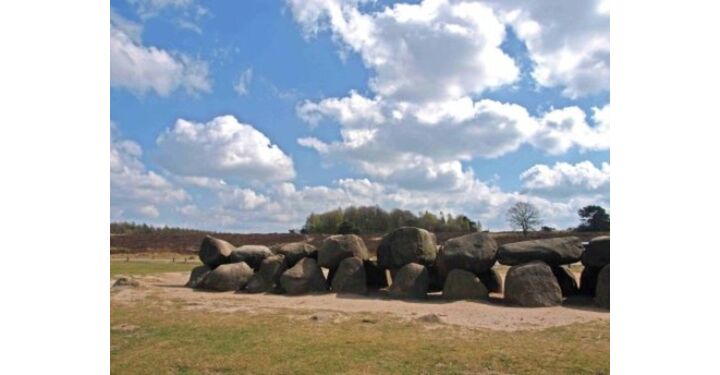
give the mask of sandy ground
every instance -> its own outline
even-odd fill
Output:
[[[152,300],[161,303],[180,303],[185,309],[214,311],[230,313],[241,312],[252,314],[294,311],[307,315],[313,320],[330,318],[335,321],[342,321],[349,314],[360,314],[365,313],[374,318],[387,314],[403,319],[417,319],[423,322],[435,324],[444,324],[509,331],[524,329],[539,329],[599,319],[609,320],[609,312],[594,308],[590,300],[580,297],[566,301],[564,306],[541,308],[524,308],[507,306],[495,295],[490,302],[468,301],[445,302],[439,294],[431,294],[426,301],[404,301],[388,299],[383,290],[366,296],[343,296],[332,293],[300,296],[291,296],[268,294],[247,294],[228,292],[223,293],[193,290],[183,286],[189,277],[189,273],[168,273],[134,277],[139,282],[139,286],[111,287],[111,302],[116,303],[133,303],[152,296]]]

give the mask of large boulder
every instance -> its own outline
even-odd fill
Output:
[[[365,294],[367,291],[367,285],[366,274],[363,263],[363,260],[355,257],[350,257],[342,260],[338,266],[332,279],[331,287],[333,291],[337,293],[358,294]]]
[[[259,270],[262,260],[273,254],[268,247],[261,245],[244,245],[232,251],[230,255],[230,263],[236,263],[245,262],[252,268],[255,270]]]
[[[513,266],[508,270],[505,280],[505,299],[509,302],[516,305],[527,307],[536,307],[560,305],[562,302],[562,292],[556,278],[553,274],[550,266],[541,261],[534,261],[524,264]]]
[[[378,289],[384,288],[388,286],[387,276],[385,270],[379,267],[376,261],[368,260],[363,261],[366,276],[367,288]]]
[[[502,280],[497,270],[493,268],[478,275],[479,278],[483,284],[488,290],[489,292],[496,293],[502,293],[502,287],[503,285]]]
[[[454,269],[446,276],[443,292],[443,298],[451,300],[470,299],[488,299],[488,290],[474,273],[460,269]]]
[[[232,252],[236,248],[232,244],[226,241],[208,235],[202,240],[199,252],[199,257],[203,263],[211,268],[214,268],[222,264],[225,264],[229,262],[229,258]]]
[[[271,250],[273,253],[283,255],[285,259],[286,266],[289,268],[295,265],[300,259],[307,257],[312,257],[317,258],[317,248],[314,246],[306,242],[295,242],[291,243],[286,243],[277,245],[272,247]]]
[[[610,236],[601,236],[591,239],[591,240],[586,247],[581,259],[584,266],[596,267],[600,268],[610,263]]]
[[[364,260],[369,258],[368,250],[362,238],[353,234],[341,234],[330,236],[324,239],[322,245],[318,251],[318,262],[319,266],[331,269],[337,268],[342,260],[349,257],[355,257]]]
[[[204,277],[199,286],[200,288],[205,289],[219,291],[235,291],[243,289],[253,274],[252,268],[242,261],[241,263],[224,264],[219,266],[210,272]]]
[[[532,240],[506,244],[500,246],[497,255],[498,262],[504,265],[514,266],[532,261],[538,260],[542,261],[551,266],[574,263],[579,261],[584,250],[582,243],[578,237],[571,236],[566,237]]]
[[[316,292],[324,292],[329,289],[321,268],[314,259],[306,257],[301,259],[291,268],[285,271],[280,278],[280,282],[283,290],[288,294],[293,295]]]
[[[396,298],[410,298],[419,299],[426,298],[429,285],[429,276],[426,267],[420,264],[415,263],[411,263],[401,267],[393,277],[392,283],[388,290],[390,296]]]
[[[192,288],[196,288],[207,274],[213,269],[206,265],[202,265],[192,269],[189,279],[185,286]]]
[[[437,251],[435,236],[431,233],[424,229],[412,227],[401,227],[385,235],[382,239],[377,249],[378,263],[380,267],[393,269],[397,269],[411,263],[416,263],[426,265],[430,264],[436,259]]]
[[[271,255],[262,260],[259,270],[251,277],[246,286],[245,290],[249,293],[262,293],[277,290],[281,274],[287,269],[284,266],[284,255]]]
[[[438,267],[441,273],[446,276],[452,269],[460,269],[469,271],[477,275],[490,269],[494,264],[496,260],[497,248],[497,243],[487,233],[481,232],[477,232],[447,240],[438,254],[437,261]]]
[[[554,266],[556,267],[551,267],[552,271],[556,278],[561,289],[563,297],[575,295],[579,293],[579,290],[576,278],[572,272],[566,268],[561,266]]]
[[[599,273],[597,281],[595,297],[595,304],[600,307],[607,309],[610,309],[610,264],[604,266]]]
[[[595,296],[598,275],[601,269],[600,267],[585,266],[581,274],[580,281],[580,294],[588,296]]]

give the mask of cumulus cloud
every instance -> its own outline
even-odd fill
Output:
[[[595,126],[591,126],[586,120],[586,113],[581,109],[575,106],[549,111],[539,119],[540,126],[531,141],[535,146],[544,150],[551,154],[561,154],[566,152],[575,145],[582,150],[600,150],[609,149],[610,143],[609,104],[601,109],[595,109],[593,117],[595,121]]]
[[[534,66],[532,76],[541,86],[562,86],[564,95],[573,98],[609,89],[609,14],[606,1],[584,0],[570,2],[555,0],[541,2],[524,0],[496,1],[426,0],[417,4],[397,3],[375,11],[363,12],[360,0],[287,0],[294,17],[308,36],[328,30],[345,52],[351,51],[359,54],[366,66],[375,72],[370,85],[375,92],[387,98],[417,102],[452,99],[511,83],[518,78],[519,71],[515,62],[499,48],[505,37],[505,26],[512,27],[519,38],[525,43]]]
[[[457,98],[513,82],[518,78],[519,70],[512,58],[503,52],[500,46],[505,36],[505,28],[498,16],[490,7],[480,3],[456,3],[448,1],[424,1],[419,4],[395,4],[380,11],[364,13],[358,7],[359,1],[325,0],[289,0],[288,3],[296,20],[309,35],[328,29],[344,49],[358,53],[366,66],[374,72],[370,85],[374,92],[388,99],[416,102],[440,101]]]
[[[161,96],[167,96],[179,89],[184,89],[188,94],[206,93],[211,91],[211,85],[208,66],[206,62],[192,58],[184,54],[171,52],[152,46],[144,46],[140,39],[141,27],[116,15],[111,18],[110,58],[111,62],[111,86],[127,89],[141,96],[149,91],[154,91]]]
[[[477,101],[465,98],[423,106],[406,103],[401,104],[367,99],[352,91],[350,96],[341,99],[329,98],[316,103],[306,102],[297,108],[299,116],[314,125],[324,118],[334,119],[340,125],[340,140],[325,142],[314,137],[306,137],[298,140],[299,144],[316,150],[330,162],[349,162],[362,172],[372,177],[404,186],[431,188],[458,188],[472,178],[472,171],[463,169],[460,162],[481,158],[493,158],[515,151],[523,144],[530,144],[551,154],[564,153],[574,146],[584,150],[603,150],[609,147],[609,106],[594,110],[594,126],[587,123],[585,112],[576,106],[551,111],[538,118],[531,116],[523,106],[485,99]]]
[[[250,125],[238,122],[236,118],[230,115],[217,117],[206,123],[198,123],[180,119],[174,125],[159,136],[157,140],[157,161],[170,172],[180,176],[203,177],[222,179],[244,184],[291,180],[296,176],[292,159],[262,133]]]
[[[147,170],[141,159],[142,150],[139,144],[129,140],[119,140],[111,139],[110,158],[111,196],[111,210],[114,219],[129,218],[140,216],[154,219],[160,215],[157,205],[170,205],[185,202],[191,199],[189,194],[183,189],[174,184],[166,178],[152,171]]]
[[[535,165],[523,172],[520,176],[524,188],[527,192],[538,195],[564,197],[581,195],[608,194],[610,186],[610,167],[609,163],[603,163],[599,169],[591,161],[585,161],[574,164],[559,162],[551,166],[541,164]]]
[[[346,96],[303,102],[297,108],[297,115],[313,127],[326,118],[340,123],[340,139],[327,141],[314,137],[300,138],[298,144],[317,150],[329,162],[348,162],[361,172],[371,177],[399,185],[435,189],[464,187],[473,177],[472,170],[463,168],[461,162],[481,158],[495,158],[514,151],[526,143],[551,154],[564,153],[574,147],[584,150],[601,150],[609,148],[609,121],[601,122],[605,108],[593,115],[595,126],[588,123],[584,111],[577,107],[560,108],[533,118],[521,105],[476,98],[485,91],[514,82],[519,74],[516,63],[499,48],[505,37],[505,26],[516,27],[518,36],[534,42],[531,54],[537,69],[548,70],[540,61],[560,46],[556,40],[546,41],[575,31],[573,27],[554,24],[572,21],[570,16],[551,17],[554,12],[581,12],[576,4],[560,10],[546,11],[541,7],[516,1],[506,3],[442,0],[428,0],[415,4],[398,3],[370,10],[359,0],[287,0],[293,15],[308,37],[327,31],[340,46],[342,51],[358,53],[371,72],[369,85],[372,95],[365,96],[353,90]],[[581,73],[561,81],[574,93],[581,89]],[[560,78],[554,72],[538,82],[547,85],[556,85]],[[579,54],[574,48],[578,42],[572,35],[566,53]],[[564,67],[569,63],[564,60],[550,63]],[[548,20],[542,27],[535,20]],[[570,63],[569,70],[576,70],[577,66]]]
[[[493,6],[503,17],[504,21],[513,27],[519,38],[525,42],[531,59],[534,63],[533,78],[542,86],[561,86],[566,97],[575,98],[609,89],[610,55],[609,24],[609,8],[607,0],[583,0],[571,1],[553,0],[547,1],[503,0],[492,2]]]
[[[328,98],[316,103],[307,100],[301,105],[297,109],[298,116],[305,121],[313,125],[317,125],[322,118],[333,118],[347,126],[374,124],[379,124],[384,123],[385,119],[382,113],[380,100],[367,98],[351,90],[347,97],[339,98]]]

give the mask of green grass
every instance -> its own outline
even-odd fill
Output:
[[[206,374],[210,373],[303,374],[330,373],[365,374],[392,373],[405,374],[428,373],[449,374],[468,373],[553,374],[609,374],[609,321],[597,321],[541,330],[507,332],[446,326],[430,330],[417,322],[407,322],[379,315],[371,315],[373,323],[362,322],[368,314],[350,314],[350,320],[337,323],[317,323],[296,312],[251,315],[244,313],[229,313],[183,310],[179,304],[159,304],[152,299],[133,304],[111,304],[111,369],[115,374]]]
[[[111,277],[115,277],[117,275],[124,275],[128,276],[139,275],[145,275],[154,273],[173,272],[183,272],[188,271],[201,264],[198,262],[181,263],[181,262],[174,263],[170,260],[131,260],[128,262],[119,259],[117,260],[112,259],[110,263],[110,269]]]

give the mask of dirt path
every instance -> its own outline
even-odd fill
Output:
[[[354,313],[388,314],[404,319],[419,319],[430,322],[508,331],[523,329],[538,329],[600,319],[609,320],[609,312],[591,307],[588,300],[580,298],[567,302],[565,306],[542,308],[524,308],[505,306],[498,299],[491,302],[474,302],[468,301],[446,302],[437,295],[430,295],[427,301],[403,301],[388,299],[382,291],[368,296],[339,296],[333,293],[317,295],[290,296],[267,294],[244,294],[229,292],[222,293],[191,290],[183,286],[187,280],[189,273],[166,273],[149,276],[140,276],[133,278],[141,284],[135,287],[119,287],[111,288],[111,302],[116,303],[132,303],[150,296],[162,302],[173,303],[180,303],[187,309],[196,309],[231,313],[235,312],[258,313],[278,311],[297,310],[304,313],[321,312],[334,312],[340,315]]]

